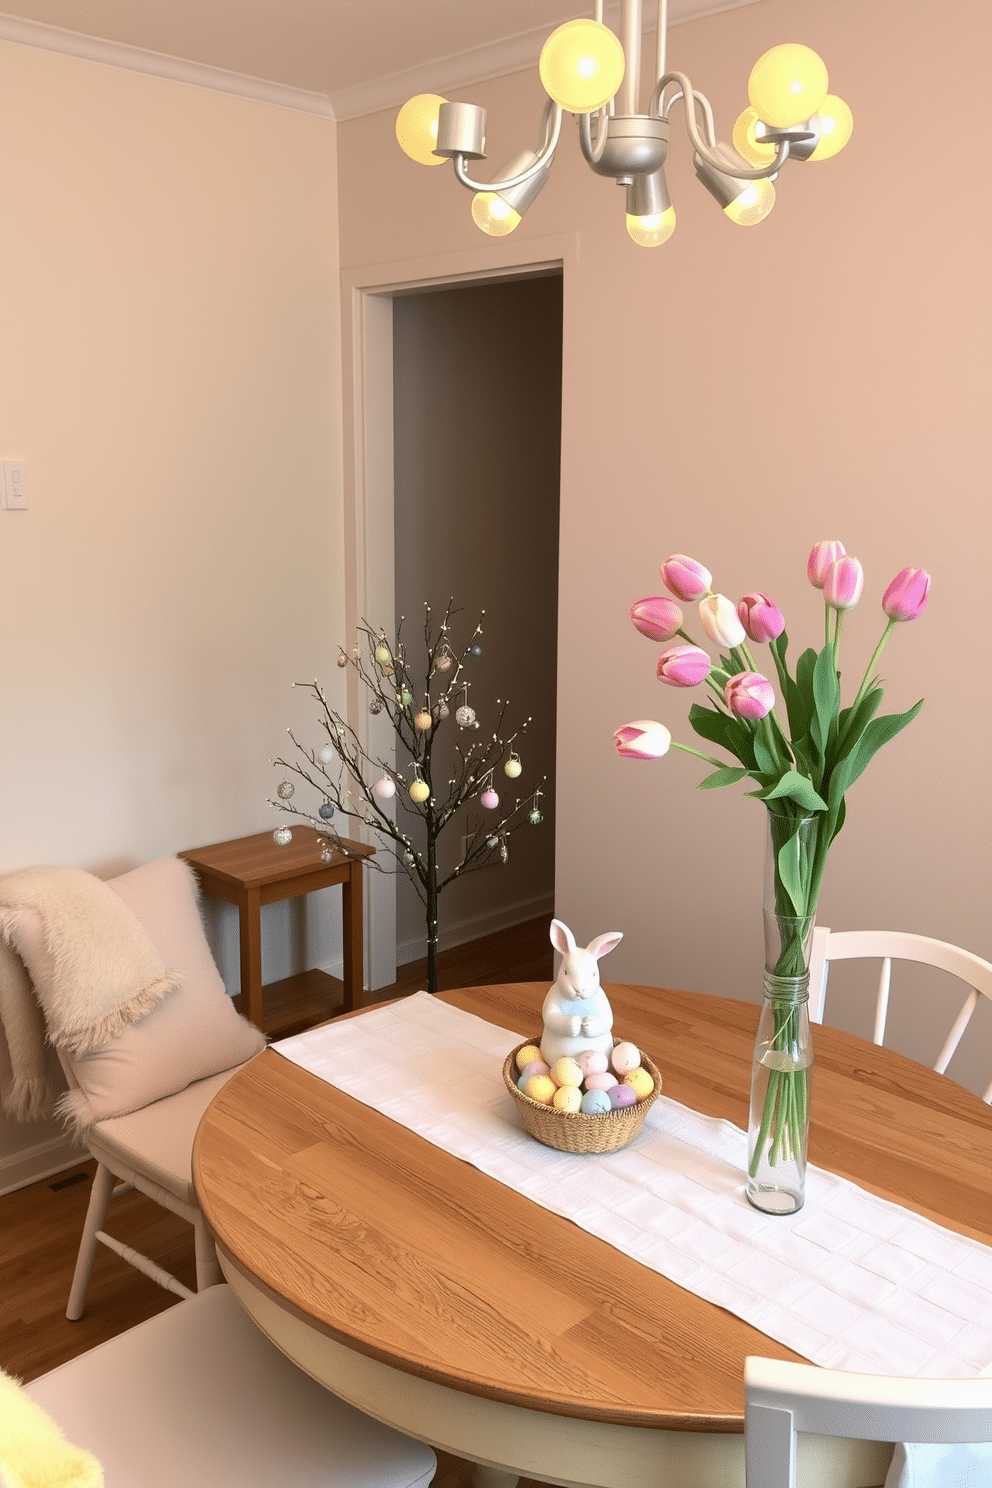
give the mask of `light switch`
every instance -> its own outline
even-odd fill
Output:
[[[23,461],[4,461],[6,506],[10,510],[23,510],[27,508],[26,478],[26,467]]]

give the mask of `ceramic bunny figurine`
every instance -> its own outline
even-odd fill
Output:
[[[623,937],[621,932],[609,932],[598,936],[584,949],[577,947],[573,934],[562,922],[552,919],[550,933],[551,943],[563,956],[555,984],[548,991],[542,1009],[544,1029],[540,1046],[542,1059],[551,1067],[560,1057],[574,1057],[588,1049],[609,1053],[613,1047],[612,1029],[613,1015],[607,995],[601,990],[598,959],[613,949]]]

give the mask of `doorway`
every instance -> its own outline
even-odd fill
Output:
[[[519,779],[507,779],[499,762],[493,784],[502,801],[497,816],[518,798],[525,803],[521,825],[483,867],[448,885],[440,899],[441,947],[464,942],[554,910],[554,798],[562,353],[562,272],[556,269],[523,276],[411,290],[392,296],[393,532],[395,617],[404,617],[410,638],[422,636],[425,601],[438,617],[454,599],[453,646],[481,624],[481,655],[472,658],[463,672],[481,730],[496,729],[499,699],[508,703],[501,735],[530,720],[515,746],[523,768]],[[425,936],[423,906],[412,884],[401,874],[396,881],[396,951],[399,964],[422,956]],[[448,872],[461,858],[462,834],[474,818],[485,822],[485,810],[468,808],[440,839],[442,872]],[[532,805],[540,811],[540,824],[528,820]],[[450,731],[454,746],[459,742],[452,717]]]

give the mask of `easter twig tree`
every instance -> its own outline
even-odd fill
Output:
[[[270,804],[310,823],[322,837],[326,851],[349,852],[348,842],[339,832],[350,818],[370,829],[414,885],[426,911],[427,991],[436,993],[439,934],[438,899],[446,886],[497,859],[507,862],[507,839],[521,824],[541,824],[540,798],[546,778],[508,808],[501,804],[493,780],[499,767],[512,782],[523,770],[515,747],[531,719],[506,730],[507,701],[496,699],[494,725],[484,730],[468,700],[466,669],[481,652],[482,617],[461,648],[452,643],[453,601],[449,601],[439,625],[426,604],[422,640],[408,649],[401,619],[392,642],[363,619],[355,647],[339,651],[338,666],[354,668],[369,713],[377,720],[368,730],[382,745],[368,741],[330,704],[319,682],[293,684],[309,691],[318,705],[318,720],[324,736],[316,746],[308,746],[287,729],[297,757],[273,761],[288,773]],[[442,868],[438,850],[440,835],[457,821],[460,827],[460,851]],[[296,781],[304,784],[318,797],[315,811],[300,810],[295,801]],[[382,872],[379,855],[364,861]]]

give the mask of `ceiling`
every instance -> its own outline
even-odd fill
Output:
[[[168,75],[167,58],[196,69],[212,69],[310,96],[315,109],[343,119],[398,103],[413,92],[465,86],[485,77],[534,65],[546,34],[563,21],[592,11],[591,1],[575,0],[164,0],[0,0],[0,37]],[[757,1],[753,0],[669,0],[670,24]],[[645,0],[645,21],[654,26],[655,4]],[[606,19],[617,25],[608,3]]]

